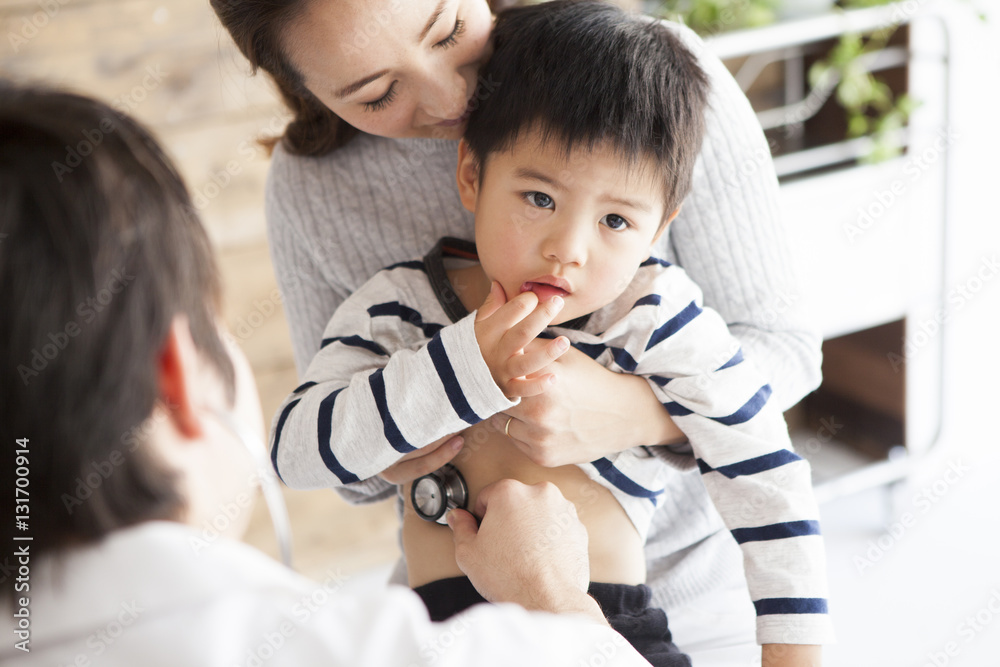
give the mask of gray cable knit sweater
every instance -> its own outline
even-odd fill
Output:
[[[460,205],[455,182],[456,142],[430,139],[397,140],[361,135],[341,149],[317,158],[292,156],[278,146],[273,155],[266,190],[266,216],[271,252],[291,331],[297,367],[301,375],[318,349],[326,323],[343,300],[384,266],[423,256],[442,236],[473,239],[472,216]],[[658,255],[682,266],[704,292],[704,302],[723,316],[745,352],[769,376],[775,403],[785,410],[818,385],[820,378],[820,338],[808,325],[802,313],[803,303],[778,205],[778,189],[767,145],[750,105],[722,63],[687,28],[680,31],[711,81],[706,137],[694,173],[693,190],[659,246]],[[668,610],[719,587],[733,585],[742,578],[739,550],[724,527],[696,471],[674,472],[663,507],[657,514],[647,542],[648,578],[656,602]],[[375,477],[340,490],[351,502],[367,502],[391,496],[395,488]]]

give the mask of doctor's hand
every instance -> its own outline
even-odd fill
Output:
[[[644,377],[612,372],[575,348],[571,348],[543,370],[557,379],[543,393],[524,398],[515,406],[489,418],[493,427],[507,434],[524,454],[536,464],[551,467],[589,462],[610,454],[641,445],[657,445],[683,442],[686,436],[677,428]],[[534,344],[546,344],[552,341],[540,339],[527,347],[529,352]]]
[[[605,625],[606,621],[595,600],[588,595],[589,577],[588,534],[577,516],[575,506],[566,500],[556,485],[546,482],[530,485],[505,478],[483,488],[477,498],[475,514],[483,519],[478,527],[474,516],[465,510],[454,510],[446,516],[454,536],[456,562],[482,596],[492,602],[514,602],[530,610],[584,614]]]

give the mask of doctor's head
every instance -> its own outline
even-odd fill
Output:
[[[107,106],[85,97],[0,83],[0,301],[7,309],[0,321],[0,353],[3,357],[0,482],[0,503],[13,508],[17,487],[30,492],[30,519],[26,520],[34,554],[92,542],[116,530],[153,519],[200,523],[227,497],[248,490],[253,471],[248,453],[222,426],[215,414],[226,413],[260,433],[263,428],[257,396],[245,359],[219,331],[220,283],[210,244],[177,172],[147,130]],[[19,526],[11,520],[1,529],[7,543]]]

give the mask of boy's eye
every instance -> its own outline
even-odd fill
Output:
[[[534,206],[541,208],[553,208],[554,203],[551,197],[541,192],[528,192],[523,195],[527,201]]]
[[[616,214],[609,214],[603,217],[601,222],[611,229],[616,231],[625,229],[629,227],[628,221]]]

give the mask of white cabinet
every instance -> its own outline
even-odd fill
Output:
[[[781,181],[782,211],[799,256],[799,265],[811,310],[826,340],[903,319],[906,333],[897,350],[867,359],[865,370],[891,377],[895,373],[905,400],[903,443],[910,456],[875,463],[830,483],[829,488],[816,491],[822,498],[903,476],[910,461],[933,445],[941,425],[941,385],[945,323],[940,323],[947,294],[942,287],[948,235],[948,145],[955,139],[949,135],[948,26],[943,18],[926,10],[907,14],[908,2],[880,8],[833,13],[758,29],[727,33],[706,39],[709,48],[726,61],[749,96],[776,152],[775,165]],[[868,150],[867,139],[844,140],[832,100],[825,105],[806,85],[808,64],[827,51],[834,39],[847,32],[869,33],[901,20],[903,27],[886,49],[865,59],[866,64],[921,103],[899,137],[905,148],[903,156],[877,164],[863,164],[856,159]]]

